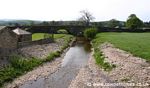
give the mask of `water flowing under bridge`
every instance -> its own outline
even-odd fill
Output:
[[[85,29],[89,27],[83,26],[71,26],[65,25],[67,26],[14,26],[8,27],[12,29],[18,28],[25,29],[30,32],[33,33],[57,33],[58,30],[62,29],[66,30],[69,34],[76,35],[82,34]]]

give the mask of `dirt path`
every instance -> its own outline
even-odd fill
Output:
[[[145,62],[145,60],[134,56],[122,50],[116,48],[111,44],[106,43],[101,46],[101,50],[106,58],[104,59],[108,62],[116,65],[116,68],[109,72],[107,72],[99,68],[95,63],[95,61],[93,57],[91,55],[91,58],[89,60],[88,65],[80,70],[77,76],[72,82],[70,86],[70,88],[149,88],[150,86],[148,86],[150,83],[150,64]],[[99,86],[103,84],[104,83],[122,83],[118,85],[120,86]],[[133,82],[133,85],[140,85],[140,82],[142,86],[126,86],[128,85],[132,85]]]

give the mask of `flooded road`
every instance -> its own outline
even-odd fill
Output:
[[[79,69],[80,69],[87,64],[88,58],[89,60],[90,50],[90,44],[89,42],[84,40],[84,38],[77,38],[72,47],[70,47],[70,48],[66,53],[66,55],[65,55],[63,60],[62,61],[61,66],[57,71],[52,74],[51,74],[46,78],[40,78],[35,81],[30,81],[21,86],[20,88],[66,88],[70,85],[71,81],[75,78],[78,73]]]

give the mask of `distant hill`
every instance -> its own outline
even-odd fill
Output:
[[[24,26],[39,25],[47,25],[45,26],[50,25],[84,25],[86,24],[82,21],[41,21],[27,20],[18,20],[4,19],[0,19],[0,26]],[[100,21],[98,22],[91,22],[91,25],[93,25],[105,27],[109,27],[110,23],[109,22],[111,21]],[[120,27],[124,26],[125,22],[123,21],[117,21],[119,22],[115,25],[121,26]]]
[[[27,20],[14,20],[4,19],[0,19],[0,26],[8,26],[21,25],[19,26],[24,25],[28,25],[26,26],[39,24],[43,21],[39,21]]]

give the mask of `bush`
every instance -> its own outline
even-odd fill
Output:
[[[68,34],[68,33],[65,29],[61,29],[57,31],[57,33],[62,34]]]
[[[2,69],[0,69],[0,88],[1,88],[4,83],[10,81],[11,81],[15,78],[25,73],[26,72],[31,70],[35,67],[40,66],[38,65],[42,64],[42,61],[40,59],[32,58],[25,58],[21,56],[17,55],[14,55],[10,57],[10,65]]]
[[[11,57],[11,62],[10,60],[12,67],[19,69],[23,71],[27,71],[31,70],[35,67],[41,65],[39,64],[43,64],[42,63],[40,59],[32,58],[25,58],[21,56],[16,55],[15,57],[15,55]]]
[[[97,32],[97,29],[95,28],[89,28],[84,31],[84,35],[87,39],[91,40],[92,39],[96,36]]]
[[[55,51],[57,52],[53,52],[48,55],[44,60],[43,58],[43,62],[47,62],[52,60],[56,57],[60,57],[61,53],[60,51]]]

